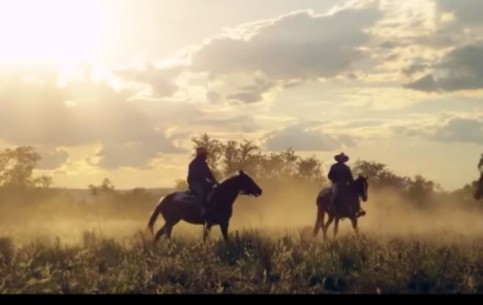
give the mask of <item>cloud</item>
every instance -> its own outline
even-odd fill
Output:
[[[116,75],[127,81],[133,81],[142,84],[148,85],[156,96],[157,97],[168,97],[175,93],[179,89],[175,82],[176,78],[185,68],[181,66],[176,66],[174,67],[161,69],[156,67],[153,63],[148,63],[141,69],[122,69],[115,71]]]
[[[422,63],[414,62],[412,64],[402,70],[402,73],[406,76],[411,76],[417,73],[426,71],[429,67],[430,66],[426,63]]]
[[[483,9],[483,2],[479,0],[460,1],[456,0],[435,0],[433,17],[426,16],[426,21],[432,28],[428,31],[413,29],[414,34],[403,41],[406,46],[406,55],[408,51],[420,53],[425,59],[418,58],[403,70],[404,76],[409,76],[432,69],[432,71],[428,73],[405,85],[405,87],[426,92],[441,92],[479,89],[483,85],[482,76],[483,63],[480,56],[483,44],[483,20],[480,13]],[[448,48],[452,51],[447,52]]]
[[[322,132],[321,131],[308,128],[303,124],[297,124],[268,134],[265,140],[265,145],[268,150],[284,150],[290,148],[301,151],[329,151],[345,147],[353,147],[357,145],[354,138],[348,135],[333,135]]]
[[[232,116],[234,117],[222,118],[208,118],[206,115],[205,118],[198,118],[193,120],[190,125],[193,127],[204,128],[204,130],[211,129],[211,130],[216,129],[221,130],[227,132],[244,132],[248,133],[258,131],[261,129],[260,125],[258,124],[253,116],[243,115]]]
[[[372,8],[365,9],[350,9],[342,10],[332,15],[317,15],[309,11],[301,11],[288,14],[275,19],[262,21],[240,26],[232,31],[236,33],[245,33],[245,35],[225,35],[210,41],[193,54],[191,68],[195,71],[203,71],[208,72],[214,77],[221,78],[225,75],[240,73],[251,75],[259,73],[271,81],[263,83],[256,83],[251,87],[245,87],[232,93],[228,94],[228,98],[248,103],[253,103],[261,100],[262,94],[272,88],[276,81],[291,83],[298,79],[307,79],[330,78],[345,74],[353,69],[353,63],[369,57],[369,53],[363,52],[360,48],[372,37],[363,30],[370,27],[383,16],[379,10]]]
[[[483,116],[471,117],[466,117],[461,115],[459,116],[446,116],[433,121],[414,123],[409,126],[407,124],[404,126],[396,126],[391,129],[397,134],[410,137],[419,137],[430,140],[449,143],[466,143],[483,144]]]
[[[59,88],[53,78],[45,81],[40,77],[32,77],[23,73],[4,75],[0,79],[0,112],[2,116],[0,123],[0,138],[13,145],[33,145],[43,147],[71,147],[100,144],[106,146],[99,156],[103,157],[100,165],[138,165],[142,161],[147,162],[161,153],[169,153],[182,151],[174,146],[168,138],[164,135],[164,131],[155,128],[155,124],[136,104],[127,101],[132,92],[117,92],[104,82],[95,82],[87,79],[69,83],[65,88]],[[43,166],[51,167],[66,154],[61,151],[50,155],[51,161],[44,161]],[[128,145],[130,149],[117,149]],[[131,147],[132,143],[137,143]],[[113,157],[113,161],[108,160]]]
[[[272,82],[266,79],[257,78],[255,81],[255,84],[247,86],[241,87],[238,92],[234,94],[228,95],[228,99],[242,102],[247,104],[254,103],[258,102],[262,100],[262,95],[269,90],[275,86],[275,82]]]
[[[48,170],[52,170],[58,168],[68,160],[69,154],[67,150],[63,149],[49,149],[42,147],[37,150],[40,155],[42,159],[39,161],[38,166],[39,169]]]
[[[454,14],[456,19],[455,21],[463,25],[467,26],[471,26],[483,24],[483,20],[481,14],[483,10],[483,2],[480,0],[463,0],[465,1],[457,0],[437,0],[437,2],[439,9],[446,12],[450,12]]]
[[[443,109],[448,112],[452,112],[483,113],[483,98],[474,96],[472,97],[453,97],[450,96],[446,97],[442,97],[437,99],[433,99],[419,102],[411,105],[406,109],[407,113],[411,113],[413,114],[420,113],[418,114],[427,113],[438,113]]]
[[[163,137],[159,137],[159,139],[151,139],[151,141],[142,141],[135,143],[111,143],[105,144],[100,152],[96,156],[101,158],[97,165],[109,169],[114,169],[122,167],[149,168],[148,161],[160,156],[160,152],[167,153],[175,153],[186,152],[186,150],[175,147],[171,142],[171,141]]]
[[[483,116],[476,118],[460,118],[456,117],[448,120],[439,125],[429,138],[431,139],[443,142],[457,142],[470,143],[483,144]]]
[[[457,48],[450,52],[434,67],[432,72],[411,83],[404,85],[408,88],[429,92],[436,91],[447,91],[470,90],[479,89],[483,88],[483,57],[480,55],[483,54],[483,41],[478,43]]]

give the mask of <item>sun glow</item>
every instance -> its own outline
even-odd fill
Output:
[[[102,47],[102,41],[106,36],[107,12],[103,0],[0,0],[0,64],[47,62],[55,63],[60,66],[71,65],[92,60]]]

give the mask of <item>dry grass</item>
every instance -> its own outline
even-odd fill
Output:
[[[383,240],[363,236],[359,238],[347,234],[334,241],[323,242],[308,235],[308,230],[301,229],[290,232],[274,232],[251,230],[232,234],[229,245],[215,237],[205,244],[200,239],[180,234],[171,241],[166,241],[154,246],[149,238],[139,232],[128,240],[121,241],[102,237],[93,232],[84,232],[79,243],[66,245],[58,238],[44,239],[17,246],[10,237],[0,238],[0,293],[100,293],[104,294],[117,293],[155,294],[176,293],[234,293],[249,294],[254,293],[271,294],[288,293],[292,294],[307,293],[403,293],[483,293],[483,247],[480,240],[453,242],[425,241],[414,238],[387,238]]]

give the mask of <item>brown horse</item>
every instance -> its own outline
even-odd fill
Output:
[[[476,190],[474,194],[474,199],[477,200],[481,200],[479,199],[483,198],[483,174],[482,172],[479,181],[477,183]]]
[[[213,225],[219,225],[225,242],[228,240],[228,233],[229,221],[232,215],[232,207],[239,194],[252,195],[258,198],[262,193],[262,189],[254,182],[252,178],[242,171],[237,174],[225,180],[212,190],[208,196],[208,204],[212,209],[206,216],[206,221],[202,215],[200,207],[197,206],[194,195],[190,191],[170,193],[162,199],[152,213],[149,220],[148,227],[149,231],[153,234],[153,228],[159,213],[163,216],[165,223],[163,227],[156,233],[155,241],[158,241],[165,233],[170,239],[172,229],[179,221],[183,220],[191,224],[200,225],[204,225],[204,241]]]
[[[348,218],[351,220],[355,233],[358,234],[357,222],[359,217],[364,215],[357,215],[360,197],[365,202],[368,197],[368,186],[367,177],[359,176],[355,181],[344,190],[341,190],[337,199],[337,204],[330,206],[331,194],[331,188],[325,188],[319,193],[316,200],[317,208],[317,216],[313,234],[316,236],[320,228],[323,230],[323,238],[326,239],[327,237],[326,233],[328,228],[335,219],[334,230],[334,238],[337,236],[339,221],[344,218]],[[325,213],[329,215],[328,221],[324,225]]]

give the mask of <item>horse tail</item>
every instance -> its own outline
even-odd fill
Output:
[[[313,232],[313,236],[316,236],[319,230],[322,226],[323,225],[323,221],[321,224],[322,218],[322,214],[324,213],[321,205],[320,202],[321,197],[319,196],[318,195],[316,201],[317,209],[316,216],[316,220]]]
[[[148,225],[147,227],[151,234],[154,234],[153,229],[155,223],[157,219],[159,214],[160,214],[165,201],[167,197],[162,198],[159,203],[153,211],[149,219]]]

